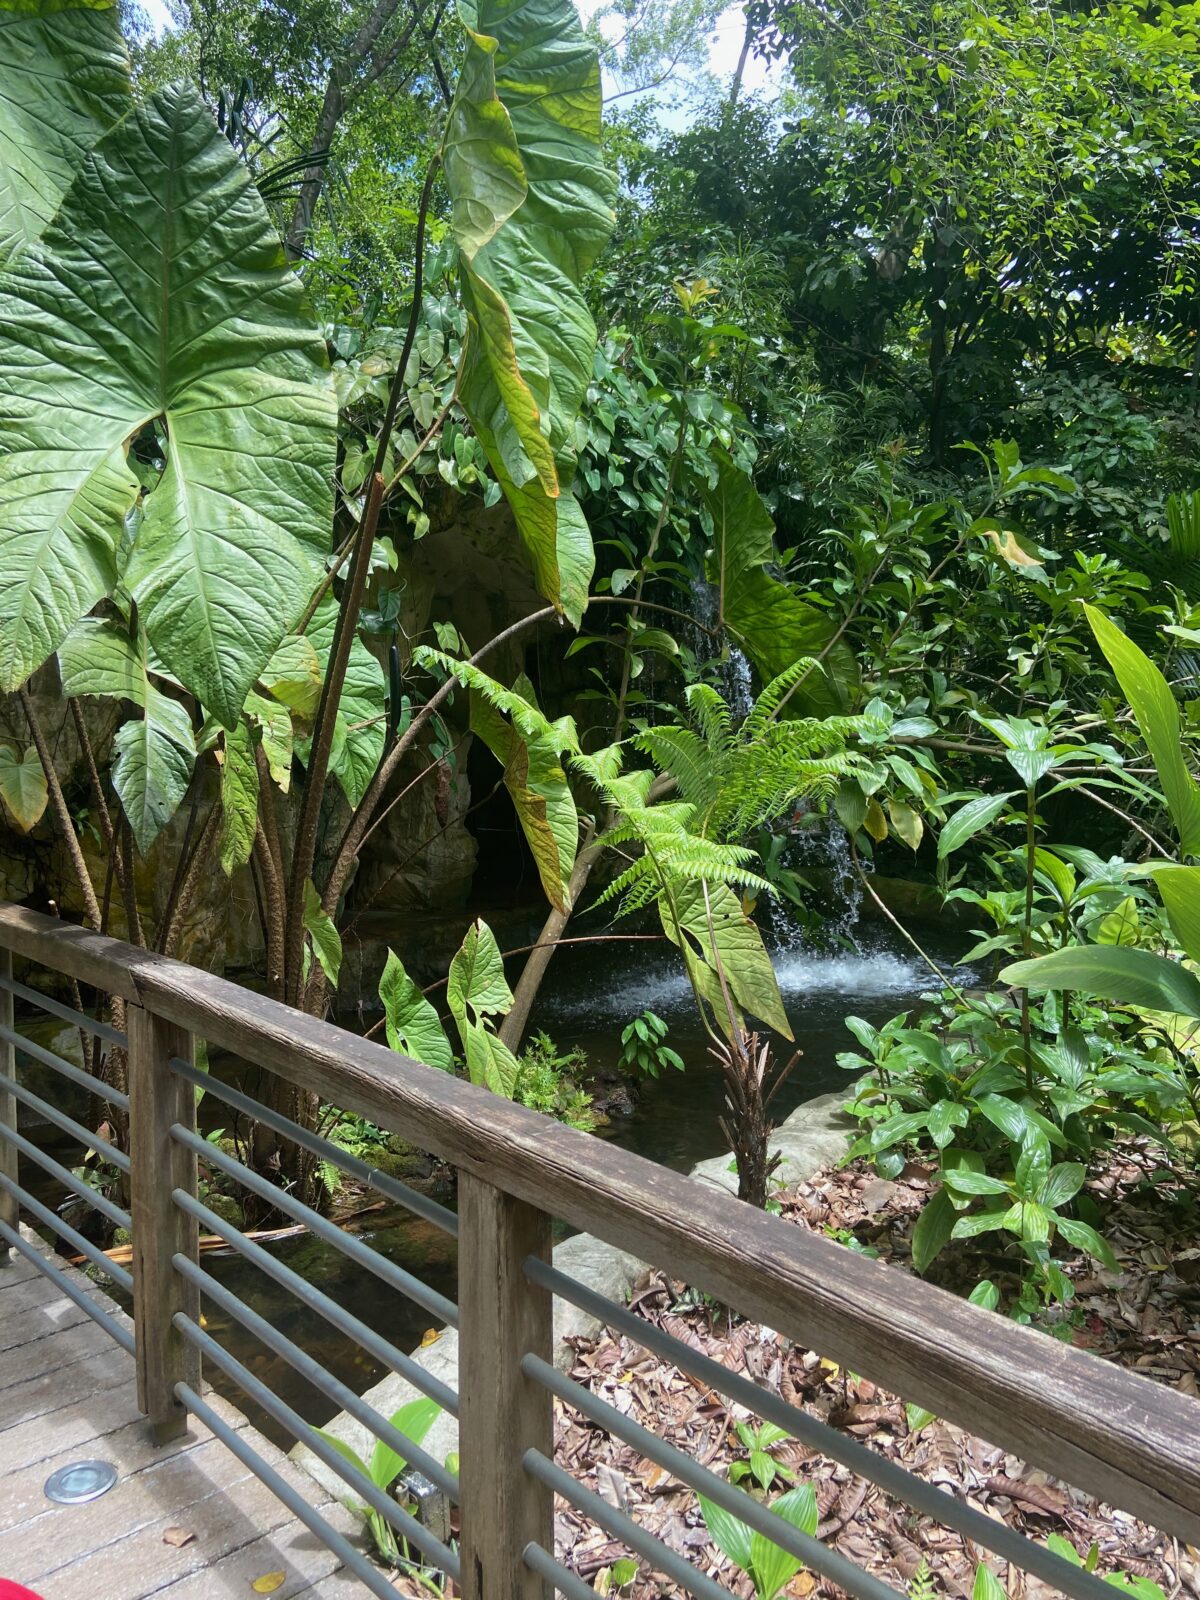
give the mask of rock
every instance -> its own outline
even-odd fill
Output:
[[[811,1177],[824,1166],[842,1159],[855,1123],[840,1110],[846,1095],[829,1093],[800,1107],[778,1128],[773,1146],[782,1152],[781,1177],[789,1184]],[[631,1288],[647,1266],[637,1258],[591,1235],[577,1235],[554,1247],[554,1266],[610,1301],[624,1305]],[[553,1360],[560,1370],[568,1370],[573,1357],[568,1340],[592,1336],[600,1326],[598,1319],[558,1299],[555,1304]],[[435,1340],[412,1354],[416,1364],[457,1391],[458,1334],[448,1328]],[[393,1372],[365,1393],[363,1398],[386,1418],[421,1392]],[[366,1457],[374,1447],[374,1435],[353,1417],[342,1411],[325,1429]],[[425,1450],[439,1462],[458,1447],[457,1422],[442,1412],[426,1437]],[[333,1495],[345,1493],[345,1484],[303,1445],[296,1445],[290,1456]],[[697,1164],[691,1176],[736,1193],[736,1175],[728,1171],[731,1159],[728,1154]]]

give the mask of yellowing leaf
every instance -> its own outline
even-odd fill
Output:
[[[882,808],[876,798],[872,797],[867,804],[863,826],[873,839],[878,843],[883,842],[888,836],[888,824]]]
[[[256,1578],[251,1585],[253,1592],[260,1594],[268,1594],[273,1593],[281,1587],[286,1580],[286,1573],[282,1571],[274,1571]]]
[[[21,753],[8,744],[0,744],[0,798],[16,826],[23,832],[29,832],[40,819],[46,808],[48,797],[47,781],[36,751],[31,747]]]
[[[436,1342],[441,1338],[443,1330],[437,1329],[428,1329],[422,1336],[420,1343],[420,1348],[425,1348]]]

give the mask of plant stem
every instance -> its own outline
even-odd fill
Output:
[[[1034,879],[1036,859],[1036,782],[1027,787],[1026,797],[1025,886],[1024,914],[1022,936],[1022,951],[1026,960],[1032,956],[1032,925],[1034,901]],[[1024,986],[1021,990],[1021,1025],[1027,1090],[1032,1096],[1036,1089],[1034,1074],[1029,991]]]
[[[94,929],[100,931],[102,924],[101,910],[82,850],[57,774],[51,752],[27,687],[22,687],[18,693],[27,724],[45,776],[50,803],[57,825],[70,859],[85,912]]]

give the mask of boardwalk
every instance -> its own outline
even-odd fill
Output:
[[[16,1259],[0,1269],[0,1577],[18,1581],[50,1600],[133,1600],[162,1595],[174,1600],[209,1600],[253,1596],[255,1580],[284,1573],[274,1599],[359,1600],[365,1591],[355,1578],[338,1572],[336,1559],[194,1418],[187,1439],[156,1448],[136,1407],[132,1359],[26,1260]],[[118,1468],[119,1482],[108,1494],[89,1504],[59,1507],[44,1499],[43,1484],[56,1468],[84,1458],[101,1458]],[[354,1520],[265,1440],[252,1434],[254,1446],[341,1530],[350,1531]],[[212,1395],[209,1403],[236,1428],[248,1428],[242,1417]],[[104,1297],[89,1283],[88,1291],[103,1303]]]

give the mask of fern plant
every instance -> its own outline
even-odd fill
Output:
[[[633,742],[675,781],[679,796],[692,807],[691,830],[705,839],[736,841],[771,820],[787,813],[802,798],[829,798],[843,778],[857,774],[864,762],[847,745],[868,727],[869,719],[859,716],[781,719],[779,713],[799,682],[816,667],[811,658],[801,658],[766,686],[743,721],[736,723],[724,698],[710,685],[694,684],[685,692],[689,720],[686,725],[668,725],[644,730]]]

